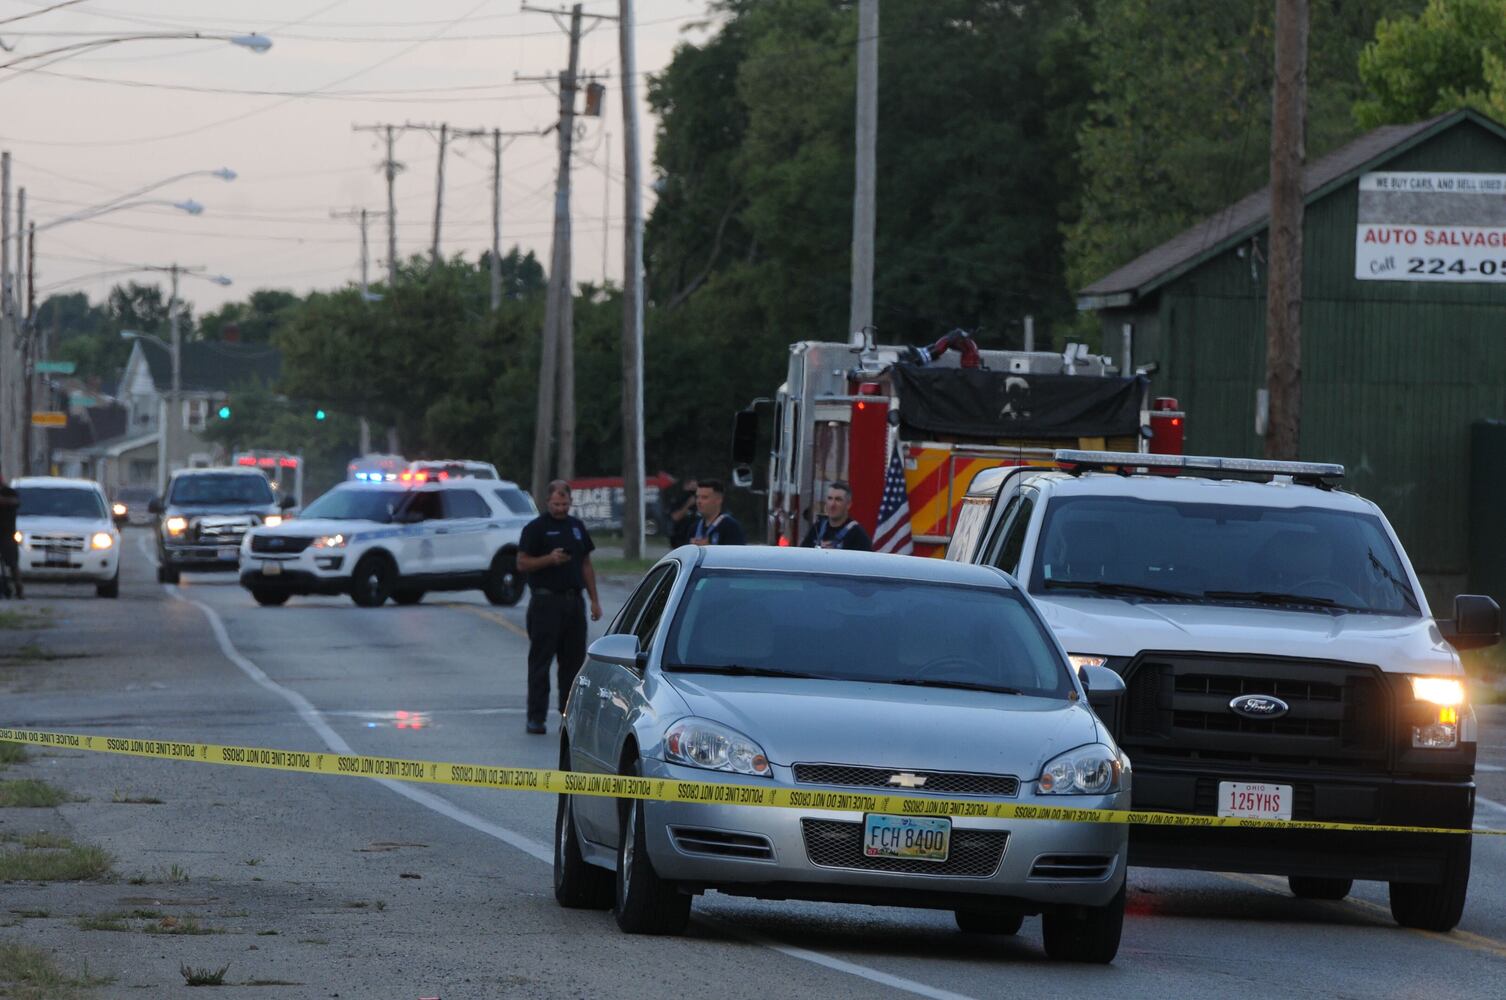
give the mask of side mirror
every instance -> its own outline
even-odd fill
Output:
[[[751,466],[744,464],[736,466],[733,470],[732,475],[732,481],[735,486],[745,489],[749,489],[753,486],[754,478]]]
[[[751,466],[756,457],[759,425],[758,414],[755,409],[750,408],[735,413],[732,446],[732,462],[738,466]]]
[[[281,510],[286,511],[296,506],[296,502],[295,497],[290,496],[284,496],[278,501],[278,506]]]
[[[126,527],[128,523],[128,516],[125,514],[120,514],[116,515],[112,515],[112,521],[118,529]]]
[[[154,497],[148,503],[147,508],[148,512],[157,515],[163,514],[164,506],[162,498],[158,497]]]
[[[1119,738],[1122,728],[1122,714],[1124,703],[1125,684],[1119,674],[1109,668],[1101,666],[1083,666],[1078,672],[1088,696],[1088,705],[1101,722],[1105,725],[1115,740]]]
[[[1501,642],[1502,616],[1500,607],[1492,597],[1476,595],[1457,595],[1455,599],[1455,617],[1451,620],[1442,620],[1437,623],[1444,637],[1458,650],[1464,650],[1489,647]]]
[[[634,670],[642,670],[647,654],[639,651],[637,637],[631,634],[620,633],[603,636],[591,644],[588,649],[588,656],[599,661],[625,667]]]
[[[1117,672],[1103,666],[1087,665],[1079,668],[1079,675],[1085,689],[1092,693],[1107,696],[1122,695],[1126,689],[1123,679]]]

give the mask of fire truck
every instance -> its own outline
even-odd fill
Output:
[[[795,546],[818,514],[829,483],[845,479],[852,487],[851,515],[873,535],[892,453],[899,451],[908,498],[914,554],[943,557],[969,483],[981,469],[1009,465],[1049,465],[1057,448],[1181,454],[1185,417],[1174,398],[1151,398],[1148,372],[1122,372],[1111,357],[1091,354],[1084,344],[1071,344],[1062,352],[980,350],[970,334],[955,330],[931,346],[877,346],[865,335],[851,343],[806,341],[791,345],[787,379],[772,397],[758,399],[736,415],[733,437],[734,485],[766,495],[766,542]],[[769,447],[766,479],[754,473],[762,441]]]

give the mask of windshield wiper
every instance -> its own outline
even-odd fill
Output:
[[[1110,595],[1136,596],[1182,600],[1197,600],[1201,595],[1141,585],[1108,581],[1081,581],[1050,579],[1043,582],[1046,589],[1072,589],[1083,590]]]
[[[1420,606],[1409,585],[1398,578],[1386,567],[1376,555],[1373,549],[1367,548],[1368,560],[1377,571],[1394,586],[1414,611],[1420,612]]]
[[[1353,610],[1349,607],[1327,598],[1278,592],[1258,591],[1213,590],[1205,592],[1202,596],[1214,600],[1236,600],[1290,606],[1315,606],[1340,610]]]
[[[979,691],[1012,695],[1019,695],[1023,693],[1020,689],[977,682],[921,678],[901,678],[880,682],[898,685],[944,688]]]
[[[703,665],[699,664],[666,664],[664,668],[666,672],[705,673],[741,676],[782,677],[808,679],[841,680],[845,679],[828,675],[735,664]]]

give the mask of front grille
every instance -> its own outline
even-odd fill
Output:
[[[796,763],[792,769],[797,783],[880,788],[892,791],[918,791],[977,796],[1012,797],[1018,795],[1019,779],[1013,776],[957,772],[929,771],[828,764]],[[909,776],[915,779],[924,778],[923,783],[908,782],[904,777],[900,782],[890,782],[896,776]]]
[[[774,861],[774,853],[771,842],[763,836],[693,828],[671,828],[670,833],[678,850],[688,854],[766,861]]]
[[[1029,877],[1036,879],[1098,881],[1107,877],[1111,872],[1116,859],[1112,856],[1098,855],[1042,855],[1034,862]]]
[[[86,546],[86,539],[81,536],[58,534],[34,534],[29,536],[31,547],[36,548],[44,548],[74,551],[83,551]]]
[[[216,523],[205,523],[201,521],[194,525],[194,532],[197,539],[204,543],[224,545],[239,545],[246,531],[253,526],[250,522]]]
[[[255,535],[251,541],[251,551],[261,553],[284,554],[290,555],[300,553],[310,546],[314,539],[310,537],[299,537]]]
[[[815,866],[887,873],[972,878],[986,878],[997,872],[1010,834],[1003,831],[951,830],[949,858],[943,862],[903,859],[866,857],[862,850],[862,824],[805,818],[801,822],[808,860]]]
[[[1127,710],[1122,743],[1137,763],[1159,757],[1249,764],[1320,766],[1353,769],[1371,768],[1384,762],[1389,751],[1392,709],[1389,691],[1377,669],[1363,665],[1267,658],[1222,657],[1196,654],[1146,654],[1126,668]],[[1287,703],[1289,711],[1277,719],[1251,719],[1233,713],[1231,700],[1247,694],[1275,697]]]

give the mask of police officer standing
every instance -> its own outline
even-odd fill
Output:
[[[7,484],[4,476],[0,474],[0,578],[8,578],[8,587],[0,584],[0,596],[23,597],[19,566],[19,548],[14,537],[17,529],[17,518],[20,502],[19,493]]]
[[[852,497],[849,483],[838,480],[828,486],[825,501],[826,516],[819,518],[800,545],[807,547],[856,551],[871,551],[871,541],[861,525],[849,516]]]
[[[527,524],[521,534],[517,568],[527,574],[531,593],[526,620],[530,645],[528,657],[527,733],[545,734],[549,699],[549,668],[552,660],[558,659],[557,695],[560,712],[564,712],[570,689],[586,656],[587,626],[581,592],[589,596],[591,620],[599,620],[602,615],[590,554],[595,546],[584,524],[570,515],[571,493],[568,483],[559,479],[549,484],[545,513]]]
[[[745,538],[741,526],[732,515],[723,510],[724,488],[720,480],[704,479],[699,481],[697,492],[697,508],[699,513],[690,540],[691,545],[745,545]]]

